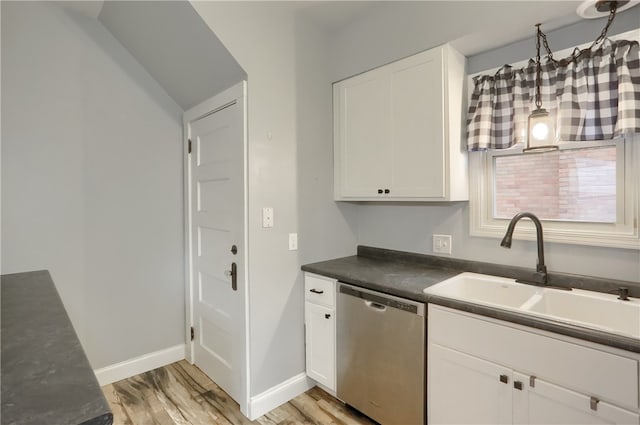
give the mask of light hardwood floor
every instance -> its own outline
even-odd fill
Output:
[[[113,411],[115,425],[162,425],[249,424],[272,425],[278,424],[355,425],[363,424],[374,425],[373,421],[346,406],[322,390],[316,387],[288,402],[254,421],[250,421],[240,413],[238,404],[233,400],[201,371],[196,367],[183,360],[179,362],[102,387],[103,391]]]

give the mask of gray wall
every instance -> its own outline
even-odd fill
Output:
[[[421,253],[432,254],[432,234],[452,234],[452,257],[531,267],[535,267],[536,251],[535,242],[515,241],[512,250],[500,249],[498,239],[469,237],[469,211],[467,203],[439,204],[384,205],[380,204],[362,204],[357,206],[357,239],[359,244]],[[393,22],[393,37],[385,38],[389,31],[381,32],[382,13],[380,8],[332,36],[331,47],[334,51],[332,76],[337,80],[447,41],[443,34],[453,39],[461,37],[465,31],[479,30],[477,21],[472,23],[473,28],[464,29],[456,22],[439,32],[439,26],[425,26],[417,30],[415,26],[403,27],[396,22],[428,21],[428,5],[418,5],[396,10]],[[581,274],[636,281],[640,280],[640,253],[636,250],[616,249],[552,243],[546,243],[547,263],[551,271]],[[475,71],[497,67],[505,63],[523,60],[534,54],[532,38],[522,42],[476,55],[469,60],[470,68]],[[593,40],[603,28],[603,19],[585,21],[549,33],[549,41],[553,49],[561,49]],[[637,28],[640,18],[640,7],[636,7],[617,16],[610,33],[614,34]],[[483,25],[495,25],[495,21],[486,21]],[[401,16],[401,10],[414,16]]]
[[[299,263],[305,264],[348,255],[356,255],[356,237],[357,205],[350,203],[333,202],[333,104],[330,55],[326,28],[311,20],[302,11],[297,14],[295,43],[296,73],[297,162],[298,198]],[[302,274],[298,278],[302,286]]]
[[[54,3],[10,2],[2,1],[2,274],[39,269],[49,269],[93,367],[98,368],[171,346],[183,343],[184,303],[182,207],[181,110],[115,39],[95,19],[70,15]]]
[[[304,299],[300,265],[304,262],[342,256],[355,252],[356,238],[346,218],[352,206],[339,206],[332,202],[331,88],[326,56],[327,50],[324,34],[310,22],[298,21],[294,6],[287,3],[253,2],[192,2],[195,8],[246,72],[248,77],[249,156],[249,232],[250,396],[255,396],[299,374],[304,372]],[[263,206],[274,207],[275,225],[273,229],[262,229],[260,222],[260,211]],[[299,232],[299,251],[288,251],[287,239],[290,232]]]

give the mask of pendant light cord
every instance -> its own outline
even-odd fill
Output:
[[[545,43],[546,45],[546,36],[542,32],[540,28],[541,24],[536,24],[537,29],[536,46],[536,86],[535,101],[536,109],[540,109],[542,105],[541,97],[541,93],[542,77],[541,78],[542,70],[540,52],[540,43],[541,37],[544,37]],[[550,59],[553,60],[550,50],[548,50]]]
[[[605,39],[615,17],[617,9],[617,1],[610,1],[609,4],[610,9],[607,22],[600,34],[589,47],[581,50],[576,47],[570,57],[559,61],[553,58],[553,54],[548,43],[547,35],[540,30],[540,24],[536,24],[537,30],[537,37],[536,46],[538,51],[537,60],[538,66],[540,69],[540,56],[539,52],[540,48],[540,40],[541,38],[547,54],[548,60],[557,65],[566,65],[576,61],[586,52],[590,52]]]
[[[536,24],[536,81],[535,105],[538,110],[542,105],[541,97],[542,75],[542,69],[540,52],[541,48],[541,39],[547,54],[547,59],[557,65],[561,65],[565,66],[576,61],[586,52],[592,52],[595,47],[603,41],[606,37],[610,27],[614,20],[617,9],[617,1],[609,1],[610,10],[607,22],[601,33],[588,48],[582,50],[575,48],[570,57],[559,61],[553,58],[553,54],[549,45],[546,34],[540,28],[542,24]]]

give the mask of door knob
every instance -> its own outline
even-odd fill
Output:
[[[237,289],[237,267],[236,263],[232,263],[231,268],[231,270],[228,270],[224,272],[225,276],[230,277],[231,277],[232,283],[232,288],[235,292]]]

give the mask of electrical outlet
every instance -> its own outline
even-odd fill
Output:
[[[292,251],[297,250],[298,248],[298,240],[297,233],[289,233],[289,250]]]
[[[273,228],[274,226],[274,211],[272,207],[264,207],[262,210],[262,227],[265,228]]]
[[[436,253],[451,254],[452,250],[452,239],[451,235],[437,235],[433,234],[433,252]]]

